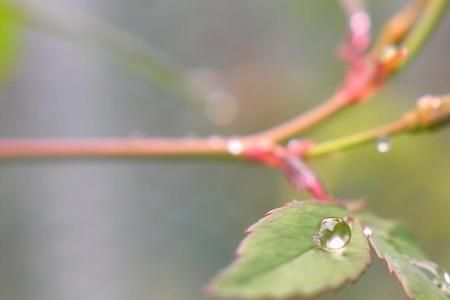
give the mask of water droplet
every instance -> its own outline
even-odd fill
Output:
[[[342,219],[337,217],[331,217],[322,220],[316,233],[313,238],[315,246],[321,249],[326,250],[338,250],[343,248],[350,242],[351,238],[351,229],[348,223]]]
[[[391,145],[389,139],[386,137],[382,137],[378,140],[377,145],[377,150],[381,153],[386,153],[390,151],[391,147]]]
[[[367,237],[368,237],[372,236],[373,232],[371,228],[370,230],[370,228],[366,226],[363,231],[363,234]]]
[[[434,262],[425,260],[426,261],[411,261],[412,265],[417,268],[437,287],[442,291],[448,296],[450,296],[450,274],[440,267]]]
[[[244,147],[243,143],[240,140],[236,139],[231,139],[228,143],[227,148],[228,152],[232,154],[233,155],[239,155],[243,153]]]

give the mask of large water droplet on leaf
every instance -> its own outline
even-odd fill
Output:
[[[315,246],[321,249],[326,250],[338,250],[343,248],[350,242],[351,238],[351,230],[350,226],[347,222],[340,218],[336,217],[331,217],[322,220],[319,225],[318,229],[313,238]]]
[[[448,272],[447,272],[432,261],[412,261],[411,264],[417,268],[431,281],[442,291],[450,297],[450,276]]]

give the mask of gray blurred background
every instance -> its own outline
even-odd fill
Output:
[[[100,49],[89,47],[32,28],[21,32],[22,45],[13,72],[3,80],[0,93],[0,137],[132,137],[136,135],[185,136],[219,134],[244,134],[267,128],[294,116],[330,95],[342,76],[344,65],[337,59],[336,50],[345,37],[346,21],[336,1],[268,0],[234,0],[222,1],[200,0],[28,0],[38,5],[54,6],[82,11],[101,18],[147,40],[171,57],[175,66],[198,75],[199,70],[217,72],[228,95],[224,110],[232,108],[232,114],[223,120],[214,114],[215,104],[191,105],[178,96],[153,84],[140,74],[121,65]],[[0,298],[14,300],[134,299],[191,300],[204,298],[201,289],[216,272],[229,263],[246,227],[262,216],[264,212],[294,198],[303,200],[309,196],[293,190],[276,171],[254,165],[220,161],[72,160],[35,162],[1,162],[0,167]],[[434,133],[396,138],[389,153],[381,154],[369,146],[313,162],[329,191],[343,198],[367,197],[369,209],[380,215],[404,221],[414,229],[420,242],[433,260],[450,270],[450,129]],[[431,41],[411,66],[392,80],[371,102],[345,112],[307,136],[322,140],[368,128],[395,118],[411,107],[419,96],[430,93],[441,94],[450,92],[450,18],[447,18]],[[404,299],[402,292],[381,263],[374,258],[373,266],[357,283],[323,299]],[[377,31],[383,21],[404,5],[407,1],[366,1]]]

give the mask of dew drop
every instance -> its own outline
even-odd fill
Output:
[[[370,229],[370,228],[366,226],[363,231],[363,234],[367,237],[371,237],[373,233],[372,229]]]
[[[244,147],[243,143],[240,140],[236,139],[231,139],[228,143],[227,148],[228,152],[233,155],[239,155],[243,153]]]
[[[391,145],[389,139],[386,137],[380,137],[377,143],[377,148],[378,152],[382,153],[386,153],[390,151],[391,147]]]
[[[450,274],[440,267],[434,262],[425,260],[426,261],[411,261],[412,265],[420,270],[429,280],[433,282],[433,284],[448,296],[450,297]]]
[[[331,217],[322,220],[319,225],[318,229],[313,238],[314,243],[316,247],[325,250],[338,250],[343,248],[350,242],[351,238],[351,230],[350,226],[347,222],[340,218],[336,217]]]

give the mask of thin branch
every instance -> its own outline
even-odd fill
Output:
[[[420,50],[431,35],[439,22],[443,18],[450,0],[416,0],[395,16],[388,22],[389,26],[385,26],[380,34],[380,38],[374,49],[367,57],[361,59],[361,64],[353,65],[347,73],[346,80],[331,98],[311,111],[265,132],[262,134],[276,142],[283,142],[309,129],[342,110],[371,96],[387,79],[401,68],[405,67]],[[401,45],[393,48],[393,44]],[[398,24],[401,24],[401,28],[397,29]]]
[[[418,20],[416,24],[413,28],[410,34],[407,35],[403,43],[403,47],[407,49],[409,54],[407,58],[399,65],[398,70],[408,65],[416,56],[430,38],[438,25],[445,15],[448,10],[448,8],[450,1],[448,0],[425,0],[427,3],[423,9],[423,11]]]
[[[329,99],[310,111],[278,126],[261,133],[268,139],[275,143],[283,142],[309,129],[354,103],[354,99],[360,91],[367,86],[373,72],[368,68],[369,64],[366,64],[365,53],[370,42],[370,32],[371,24],[369,15],[367,14],[359,0],[340,0],[348,20],[348,37],[346,42],[342,48],[341,54],[344,60],[347,61],[349,66],[344,81],[336,91]],[[358,80],[357,87],[353,86],[354,77],[360,77],[364,80]],[[348,90],[359,90],[352,93]]]
[[[207,139],[193,139],[189,138],[183,139],[143,139],[139,138],[126,140],[38,140],[0,139],[0,159],[27,159],[84,158],[165,158],[175,159],[190,158],[208,158],[241,159],[245,156],[259,159],[264,158],[264,154],[272,154],[276,146],[268,140],[261,138],[255,139],[254,137],[230,138],[211,137]],[[309,160],[366,144],[383,138],[405,133],[415,133],[422,130],[435,128],[450,121],[450,95],[445,96],[427,96],[420,98],[415,109],[404,114],[400,119],[380,127],[360,133],[330,141],[311,145],[307,141],[301,150],[294,150],[298,155],[302,155]],[[272,158],[266,156],[266,164],[271,164]]]
[[[415,0],[408,3],[405,8],[401,10],[398,14],[394,15],[389,21],[385,23],[379,35],[374,48],[379,49],[386,45],[399,45],[411,30],[423,12],[429,0]]]
[[[0,140],[0,159],[42,159],[75,158],[164,158],[172,159],[177,158],[193,158],[197,157],[206,158],[217,158],[232,157],[231,152],[228,151],[228,140],[224,138],[212,137],[208,139],[177,139],[155,138],[148,139],[136,138],[126,140],[120,139],[65,139],[58,140],[6,139]]]
[[[305,158],[311,159],[339,152],[356,147],[399,134],[414,133],[426,129],[431,129],[450,121],[450,95],[440,97],[426,96],[419,100],[415,110],[408,112],[399,119],[395,121],[380,127],[360,133],[330,141],[313,145],[304,152]]]
[[[263,136],[274,143],[278,143],[286,141],[313,127],[328,118],[350,105],[348,98],[344,94],[338,93],[328,100],[311,110],[295,118],[261,133],[259,135]]]
[[[314,109],[300,116],[277,127],[253,135],[233,138],[232,137],[196,139],[173,139],[157,138],[126,140],[26,140],[9,139],[0,140],[0,159],[36,158],[115,157],[176,158],[206,157],[242,159],[247,150],[264,145],[272,146],[288,140],[330,117],[347,107],[359,102],[372,95],[401,64],[405,52],[400,49],[396,48],[388,54],[382,52],[369,53],[368,57],[358,57],[360,51],[356,51],[357,57],[349,60],[351,65],[343,84],[328,101]],[[410,53],[416,53],[425,41],[441,18],[449,0],[427,0],[427,6],[424,13],[414,25],[414,29],[404,37]],[[369,140],[373,138],[368,134],[355,140]],[[346,145],[350,143],[342,141],[336,144]],[[315,152],[320,153],[317,145]]]

